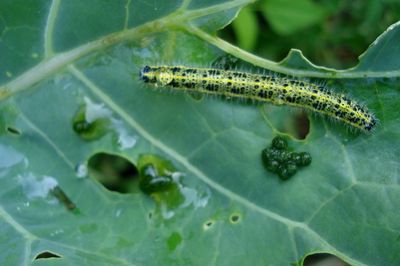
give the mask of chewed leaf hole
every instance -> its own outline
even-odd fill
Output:
[[[316,254],[311,254],[306,256],[303,261],[303,265],[306,266],[331,265],[334,266],[347,266],[351,265],[347,263],[334,255],[327,253],[314,253]]]
[[[22,134],[21,131],[16,128],[11,126],[7,126],[6,129],[7,132],[12,135],[16,136],[20,136]]]
[[[56,258],[61,258],[62,256],[50,251],[44,251],[39,253],[35,256],[35,260],[43,259]]]
[[[203,223],[203,230],[206,230],[204,231],[211,229],[215,223],[215,221],[213,220],[207,220],[207,221]]]
[[[135,165],[125,158],[117,155],[105,153],[101,152],[94,155],[90,158],[88,162],[89,170],[89,174],[101,183],[107,189],[112,191],[116,191],[122,193],[134,193],[139,192],[138,187],[138,171]]]
[[[236,224],[240,222],[241,220],[241,214],[237,213],[232,213],[229,218],[229,220],[232,224]]]

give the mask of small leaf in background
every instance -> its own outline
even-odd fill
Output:
[[[265,17],[269,22],[273,28],[276,32],[282,35],[288,35],[301,30],[310,26],[321,22],[325,17],[326,13],[323,7],[317,4],[310,0],[298,0],[294,1],[290,0],[267,0],[262,3],[262,11]]]
[[[251,6],[249,6],[242,9],[239,14],[237,18],[233,21],[232,25],[237,39],[239,47],[245,50],[252,51],[257,43],[257,37],[259,33],[259,29],[256,14]]]

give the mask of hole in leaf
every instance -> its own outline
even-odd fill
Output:
[[[90,175],[96,179],[108,189],[112,191],[116,191],[122,193],[134,193],[139,192],[138,187],[138,171],[135,165],[125,158],[120,156],[101,152],[94,155],[90,158],[88,162],[89,170]]]
[[[43,259],[56,258],[61,258],[61,256],[50,251],[44,251],[40,253],[39,253],[35,256],[35,260]]]
[[[303,111],[295,115],[294,119],[294,123],[296,136],[297,139],[305,139],[309,133],[310,127],[310,122],[307,113]]]
[[[203,230],[208,230],[214,225],[215,221],[211,220],[206,220],[208,221],[204,222],[203,226]]]
[[[232,213],[229,219],[232,224],[234,224],[239,223],[241,219],[241,215],[237,213],[233,213],[233,215]]]
[[[16,128],[15,128],[11,126],[7,126],[6,129],[6,131],[12,135],[19,136],[22,134],[21,131]]]
[[[327,253],[315,253],[317,254],[313,254],[307,255],[304,259],[303,265],[306,266],[315,266],[322,265],[341,266],[348,266],[350,265],[334,255]]]

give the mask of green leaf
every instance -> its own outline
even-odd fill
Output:
[[[306,255],[318,252],[332,253],[353,265],[400,265],[399,162],[400,151],[399,86],[400,61],[395,44],[400,42],[400,25],[394,25],[377,40],[363,56],[358,67],[349,71],[338,71],[312,65],[297,51],[280,64],[256,57],[215,37],[215,31],[233,20],[240,9],[251,1],[99,1],[0,1],[0,179],[2,185],[0,189],[0,265],[50,264],[65,265],[284,265],[300,263]],[[305,140],[299,140],[286,133],[291,149],[310,153],[314,161],[287,181],[281,181],[262,166],[261,152],[276,135],[285,133],[295,114],[287,107],[245,104],[210,98],[196,99],[190,95],[160,92],[146,86],[138,79],[138,72],[145,65],[168,63],[206,66],[227,52],[250,63],[288,74],[337,79],[327,81],[335,90],[347,93],[373,110],[381,122],[374,134],[356,133],[323,117],[310,116],[310,131]],[[161,197],[151,197],[137,191],[130,194],[121,194],[107,190],[86,172],[87,161],[99,151],[121,156],[136,164],[141,156],[155,155],[171,163],[176,172],[170,173],[177,186],[179,195],[170,194],[178,199],[164,202]],[[103,127],[85,139],[74,128],[76,121]],[[74,205],[69,204],[53,191],[59,188]],[[60,258],[45,259],[37,255],[46,252],[54,254]],[[81,115],[84,107],[85,121]]]
[[[246,50],[251,51],[255,47],[257,39],[258,34],[259,34],[257,22],[257,18],[255,13],[250,6],[242,9],[238,16],[233,22],[233,28],[235,32],[240,47]]]
[[[295,32],[316,24],[321,23],[325,16],[326,12],[320,5],[316,4],[310,0],[299,0],[295,1],[285,0],[265,0],[262,5],[262,11],[265,17],[270,23],[274,30],[278,33],[282,35],[288,35]]]
[[[400,23],[399,22],[389,27],[375,42],[371,44],[368,50],[360,56],[360,63],[351,71],[364,71],[373,72],[375,71],[398,72],[400,68],[400,61],[399,57],[395,55],[400,53],[400,48],[398,44],[398,40],[400,39],[400,30],[399,32]]]

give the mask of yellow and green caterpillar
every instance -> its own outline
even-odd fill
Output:
[[[197,68],[181,66],[146,66],[140,70],[140,77],[144,82],[153,84],[157,86],[166,87],[184,91],[197,92],[207,94],[222,95],[226,97],[249,99],[262,102],[268,102],[279,105],[284,104],[303,108],[332,117],[360,130],[368,132],[372,131],[377,124],[377,120],[374,115],[363,106],[343,95],[335,93],[320,85],[301,80],[284,77],[280,77],[229,70],[216,69],[212,68]]]

